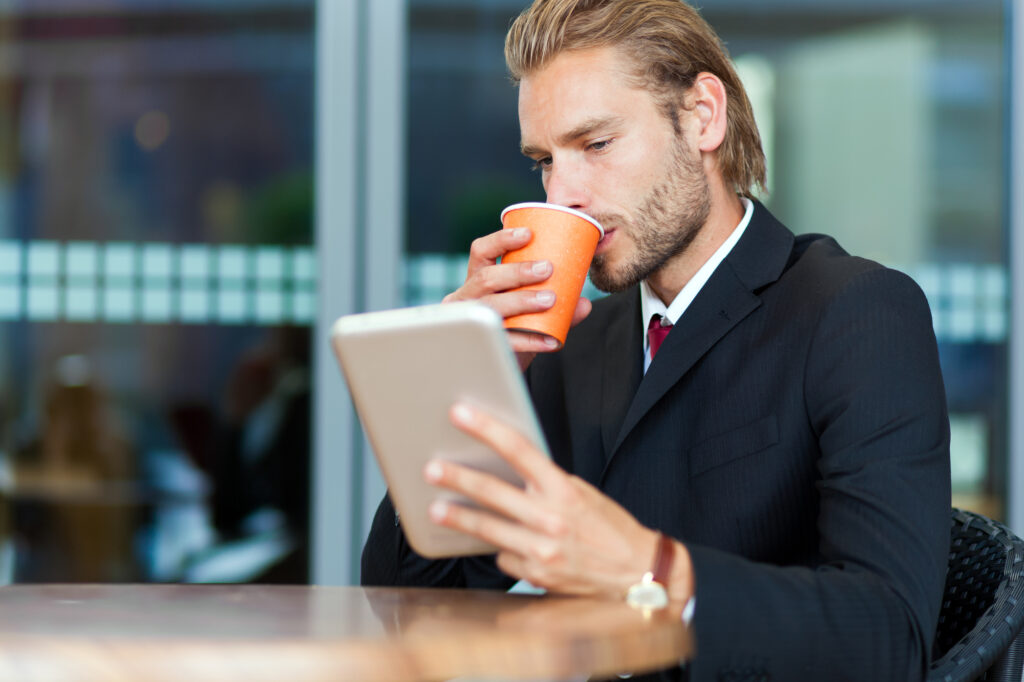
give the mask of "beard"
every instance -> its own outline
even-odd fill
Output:
[[[595,255],[590,271],[590,278],[595,287],[607,293],[620,292],[638,284],[688,248],[702,228],[710,212],[710,191],[700,158],[691,157],[685,140],[679,137],[675,146],[667,176],[642,199],[632,221],[619,214],[606,214],[593,216],[603,225],[614,225],[634,242],[634,251],[627,255],[625,262],[613,268],[605,254]]]

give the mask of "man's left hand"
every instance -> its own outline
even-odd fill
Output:
[[[526,484],[521,489],[492,475],[442,460],[430,461],[423,472],[428,482],[465,496],[483,507],[477,510],[456,503],[439,501],[432,504],[429,512],[434,523],[476,536],[498,547],[497,566],[507,574],[552,592],[583,595],[600,595],[619,598],[651,567],[658,535],[643,526],[622,507],[587,482],[562,470],[520,433],[483,412],[461,403],[451,409],[451,421],[460,429],[484,443],[505,458]],[[693,584],[688,553],[682,544],[675,541],[675,563],[668,589],[671,600],[686,601],[693,593]]]

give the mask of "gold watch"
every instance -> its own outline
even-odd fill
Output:
[[[667,536],[658,531],[655,557],[651,570],[645,573],[640,581],[631,586],[628,591],[626,599],[631,606],[647,610],[662,609],[668,605],[667,585],[674,558],[674,548],[673,541]]]

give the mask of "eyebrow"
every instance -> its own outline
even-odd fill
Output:
[[[586,136],[601,128],[608,127],[612,127],[621,124],[623,119],[619,116],[610,116],[606,117],[598,117],[587,119],[572,129],[559,136],[555,141],[560,145],[567,145],[573,141]],[[530,157],[541,154],[546,154],[547,152],[541,148],[521,143],[521,151],[523,155]]]

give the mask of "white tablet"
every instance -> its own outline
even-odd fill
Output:
[[[498,314],[478,302],[459,302],[353,315],[341,317],[332,328],[331,340],[358,413],[388,487],[410,545],[418,554],[430,558],[492,553],[496,548],[471,536],[438,526],[429,520],[427,508],[434,499],[450,499],[466,504],[466,499],[426,483],[422,474],[425,464],[434,457],[459,462],[521,485],[519,477],[500,456],[451,425],[448,410],[458,401],[464,401],[490,413],[518,429],[544,452],[548,452],[520,371]]]

